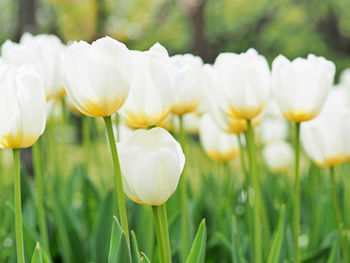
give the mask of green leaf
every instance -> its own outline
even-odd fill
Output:
[[[339,244],[338,239],[335,239],[332,247],[330,255],[327,261],[327,263],[334,263],[339,262],[338,260]]]
[[[284,233],[285,219],[285,205],[282,205],[280,215],[278,224],[277,229],[275,233],[273,241],[268,257],[268,263],[278,263],[280,258],[280,256],[283,240]]]
[[[43,263],[39,242],[37,242],[32,256],[31,263]]]
[[[195,237],[193,244],[186,262],[189,263],[203,263],[205,258],[206,243],[207,235],[205,221],[205,219],[203,219],[200,224]]]
[[[133,262],[141,263],[141,256],[138,245],[137,239],[134,231],[131,231],[132,250],[132,256]]]
[[[114,215],[113,220],[112,231],[111,235],[110,248],[108,256],[108,263],[114,263],[121,262],[125,263],[132,262],[131,259],[130,251],[128,243],[125,235],[122,231],[121,227],[117,218]]]
[[[232,243],[231,254],[233,262],[238,263],[246,263],[247,261],[244,257],[241,248],[241,243],[240,243],[242,239],[241,238],[238,231],[237,226],[236,218],[233,215],[232,218]]]

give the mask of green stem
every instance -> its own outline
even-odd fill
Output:
[[[128,243],[130,244],[127,215],[125,201],[123,186],[122,182],[122,178],[119,159],[116,142],[114,134],[112,125],[111,116],[105,116],[104,119],[108,135],[109,142],[113,160],[114,170],[114,177],[118,200],[119,213],[121,221],[121,226],[123,231],[126,235]]]
[[[171,263],[171,254],[169,236],[168,230],[168,226],[166,210],[166,206],[167,205],[163,204],[159,206],[152,206],[154,216],[155,220],[155,225],[157,237],[160,249],[160,252],[162,260],[161,262],[167,263]]]
[[[116,120],[115,118],[116,132],[116,141],[119,142],[120,140],[120,117],[118,113],[115,114]]]
[[[185,262],[188,254],[190,250],[190,244],[192,236],[190,226],[188,206],[187,195],[187,179],[185,175],[185,168],[181,176],[179,189],[180,187],[181,205],[182,214],[181,221],[181,249],[180,251],[182,262]],[[179,142],[185,154],[186,152],[186,136],[184,128],[183,117],[181,114],[179,117]]]
[[[19,263],[23,263],[25,262],[24,253],[23,236],[22,221],[21,200],[21,191],[20,170],[20,150],[18,149],[13,149],[14,172],[14,192],[15,214],[15,226],[16,238],[17,258],[17,262]]]
[[[245,197],[247,198],[245,204],[247,216],[249,233],[251,234],[251,237],[253,237],[253,225],[252,216],[250,191],[249,190],[251,184],[250,180],[250,176],[247,171],[246,167],[246,163],[244,153],[244,148],[242,140],[241,135],[237,135],[240,149],[240,156],[241,168],[243,172],[244,176],[244,188],[247,196]],[[251,254],[255,253],[254,252],[251,246]]]
[[[253,214],[254,226],[254,245],[255,263],[261,263],[262,261],[261,236],[261,223],[260,216],[261,208],[260,210],[259,192],[260,194],[259,187],[259,183],[257,171],[257,167],[255,147],[254,131],[252,127],[251,120],[247,120],[248,129],[246,134],[250,166],[250,171],[252,178],[252,184],[254,191],[254,210]]]
[[[299,240],[300,224],[300,174],[299,167],[300,145],[300,123],[295,123],[295,128],[294,137],[295,135],[294,142],[295,164],[295,176],[294,197],[294,221],[293,219],[294,227],[294,233],[295,253],[295,262],[298,263],[300,262],[300,256],[299,243],[298,238]]]
[[[62,112],[62,117],[61,122],[62,128],[61,126],[62,144],[62,155],[61,157],[62,163],[67,164],[67,140],[67,131],[68,119],[68,115],[65,98],[63,96],[61,100]],[[67,165],[60,165],[64,178],[66,178],[68,169]]]
[[[49,247],[47,227],[45,216],[44,201],[43,197],[44,195],[44,181],[43,177],[41,161],[40,148],[39,142],[38,142],[32,146],[33,160],[33,164],[35,173],[36,193],[36,200],[37,212],[39,224],[40,235],[41,243],[44,248],[48,254],[49,255],[50,255],[49,251]]]
[[[337,228],[338,228],[341,245],[343,253],[343,261],[345,262],[349,262],[349,258],[348,253],[346,242],[343,235],[342,234],[343,224],[339,203],[337,196],[336,182],[335,178],[335,174],[334,167],[330,167],[330,171],[332,184],[332,192],[333,206],[336,219],[337,223]]]
[[[86,116],[82,116],[82,137],[84,152],[84,156],[87,174],[88,174],[89,170],[90,162],[90,143],[91,139],[90,134],[90,118]]]

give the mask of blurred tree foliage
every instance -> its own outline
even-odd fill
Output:
[[[54,33],[60,36],[64,41],[84,39],[90,41],[104,35],[109,35],[125,43],[132,49],[146,49],[156,41],[166,46],[171,54],[178,53],[192,52],[201,56],[207,62],[213,62],[218,53],[225,51],[241,52],[253,47],[266,56],[270,61],[276,56],[281,53],[292,59],[298,56],[304,56],[310,53],[324,56],[336,63],[338,72],[349,66],[350,48],[350,0],[344,0],[35,0],[35,14],[36,28],[31,31],[39,33]],[[20,18],[19,5],[26,1],[20,0],[0,0],[0,43],[8,38],[16,39],[17,33],[22,31],[18,29]]]

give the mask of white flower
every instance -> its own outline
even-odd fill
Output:
[[[220,130],[209,114],[206,114],[201,117],[200,124],[200,141],[205,151],[209,157],[216,161],[226,162],[232,159],[238,155],[240,151],[239,146],[238,139],[236,135],[226,133]]]
[[[345,128],[343,115],[333,111],[328,111],[320,114],[318,117],[311,121],[301,124],[301,141],[304,149],[308,156],[318,165],[324,167],[329,167],[341,163],[344,159]]]
[[[46,118],[46,103],[45,92],[40,77],[32,67],[28,66],[16,66],[5,64],[0,64],[0,145],[1,148],[26,148],[32,146],[43,132],[45,128]]]
[[[202,82],[201,78],[202,74],[202,59],[191,54],[186,54],[184,55],[176,55],[170,58],[172,62],[173,68],[173,74],[175,82],[175,88],[174,92],[175,98],[174,104],[172,109],[172,113],[176,115],[182,115],[191,112],[195,111],[199,103],[200,95],[199,96],[200,87]]]
[[[225,112],[233,117],[243,119],[250,120],[258,116],[261,112],[270,96],[271,76],[268,64],[265,58],[257,53],[257,51],[253,49],[249,49],[247,52],[239,54],[229,53],[221,53],[217,58],[214,64],[214,68],[217,78],[218,86],[222,88],[221,101],[222,105],[221,106]]]
[[[263,119],[260,125],[260,135],[261,141],[264,145],[270,143],[287,139],[288,133],[288,124],[286,120],[281,118],[272,118],[268,117]]]
[[[47,100],[54,98],[58,99],[65,94],[64,87],[63,65],[62,61],[64,52],[66,48],[59,39],[59,38],[54,35],[47,35],[45,34],[34,36],[26,32],[21,38],[20,43],[15,43],[8,40],[2,45],[1,50],[2,58],[4,62],[16,65],[32,64],[40,76],[41,77],[46,94]]]
[[[278,56],[273,62],[272,66],[273,94],[279,105],[285,117],[290,121],[297,123],[310,120],[316,117],[321,111],[333,82],[335,71],[335,67],[333,62],[329,61],[322,57],[317,57],[311,54],[306,59],[302,58],[297,58],[291,62],[282,55]]]
[[[121,110],[121,113],[125,120],[127,125],[133,128],[147,128],[150,126],[157,125],[163,121],[169,113],[173,105],[173,83],[170,60],[166,49],[157,42],[150,50],[145,52],[133,51],[133,75],[131,83],[131,89],[130,94],[125,104]]]
[[[129,198],[138,203],[148,205],[160,205],[166,202],[176,189],[185,163],[185,157],[179,143],[163,128],[157,127],[149,130],[137,130],[125,141],[118,143],[118,152],[120,157],[120,161],[123,180],[124,191]]]
[[[269,169],[273,172],[278,173],[287,171],[287,170],[293,166],[294,158],[294,154],[292,146],[287,142],[282,140],[283,141],[279,141],[267,144],[263,149],[262,151],[263,157]]]
[[[129,93],[130,80],[131,76],[130,53],[125,45],[109,37],[104,37],[92,43],[91,45],[83,41],[75,42],[69,46],[65,54],[64,61],[64,66],[66,81],[65,88],[69,97],[76,108],[82,113],[88,116],[95,117],[103,117],[112,115],[123,105]]]

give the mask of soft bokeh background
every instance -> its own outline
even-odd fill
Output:
[[[338,73],[349,65],[350,51],[350,2],[345,0],[210,0],[0,0],[0,44],[7,39],[17,40],[23,31],[29,31],[33,33],[55,33],[64,41],[85,39],[83,40],[92,41],[100,36],[109,35],[127,44],[129,48],[145,50],[157,41],[166,46],[170,54],[192,52],[202,57],[205,62],[213,62],[218,53],[225,51],[241,52],[253,47],[266,56],[270,62],[276,56],[281,53],[292,59],[298,56],[304,56],[310,53],[324,56],[336,63]]]

